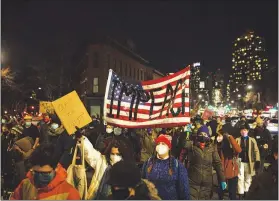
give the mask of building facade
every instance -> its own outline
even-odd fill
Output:
[[[87,109],[91,115],[98,115],[102,116],[103,112],[103,105],[109,69],[111,69],[115,72],[122,78],[128,81],[139,81],[156,79],[164,76],[162,73],[150,67],[150,63],[134,52],[130,49],[114,40],[110,38],[106,37],[105,39],[92,43],[87,46],[85,54],[82,60],[78,66],[80,74],[79,77],[79,84],[77,82],[75,87],[79,94]]]
[[[265,40],[261,37],[257,35],[252,31],[248,31],[233,42],[232,65],[232,81],[231,92],[233,93],[234,91],[238,93],[237,90],[243,95],[245,92],[245,86],[252,84],[256,85],[261,82],[263,78],[263,74],[268,68],[268,63],[266,49],[265,44]],[[232,97],[233,98],[236,94],[232,94]]]

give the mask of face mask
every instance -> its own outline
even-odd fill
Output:
[[[198,143],[199,142],[204,143],[209,141],[211,139],[205,136],[197,136]]]
[[[52,129],[55,130],[59,127],[59,125],[55,123],[52,123],[51,126]]]
[[[113,200],[127,200],[125,199],[129,198],[130,194],[128,188],[115,190],[116,189],[112,188],[111,187]]]
[[[1,124],[3,124],[7,123],[6,122],[5,118],[4,120],[3,118],[1,122],[3,123]]]
[[[52,181],[55,176],[55,172],[53,170],[51,173],[35,172],[34,173],[34,177],[33,175],[34,181],[34,183],[36,187],[41,188],[46,186]]]
[[[113,132],[113,129],[111,128],[106,128],[106,133],[110,133],[109,134]]]
[[[223,136],[217,136],[217,142],[219,142],[223,141]]]
[[[26,127],[30,127],[32,123],[33,122],[25,122]]]
[[[122,129],[120,128],[114,128],[114,134],[118,136],[121,135],[122,131]]]
[[[163,155],[167,153],[168,153],[169,149],[167,145],[163,145],[161,144],[156,146],[156,151],[158,154],[159,155]]]
[[[241,135],[244,137],[248,136],[248,131],[246,130],[241,130]]]
[[[122,157],[118,155],[111,155],[113,154],[110,155],[111,163],[113,165],[118,162],[122,160]]]

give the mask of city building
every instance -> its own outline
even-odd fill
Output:
[[[259,85],[259,84],[263,78],[263,72],[268,69],[268,63],[266,49],[265,44],[265,40],[261,37],[257,35],[252,31],[248,31],[233,42],[232,63],[232,82],[231,91],[234,93],[230,96],[233,98],[240,93],[242,97],[245,93],[245,87],[250,84],[255,85]]]
[[[194,107],[199,100],[200,98],[201,100],[201,95],[199,94],[200,88],[200,73],[201,75],[200,69],[201,65],[200,62],[196,62],[190,65],[191,76],[190,83],[191,103],[190,102],[191,107]]]
[[[115,72],[122,78],[128,81],[139,81],[156,79],[165,76],[160,72],[150,67],[150,63],[139,55],[137,54],[129,48],[121,44],[115,40],[108,37],[104,37],[86,45],[86,50],[83,55],[80,56],[81,60],[78,65],[78,69],[74,72],[79,72],[76,76],[78,77],[74,87],[78,92],[87,109],[92,116],[94,114],[103,115],[103,105],[106,86],[109,69],[111,69]]]

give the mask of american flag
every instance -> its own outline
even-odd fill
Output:
[[[154,80],[138,82],[134,82],[122,80],[117,74],[110,69],[108,78],[104,103],[104,119],[108,124],[120,127],[129,128],[140,128],[159,127],[163,128],[168,127],[182,126],[187,124],[190,122],[189,91],[190,67],[187,67],[178,72],[168,76]],[[154,104],[152,104],[152,92],[154,99]],[[157,90],[153,92],[150,90]],[[136,104],[138,99],[138,105]],[[169,92],[167,92],[169,87]]]

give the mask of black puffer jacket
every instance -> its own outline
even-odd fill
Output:
[[[218,154],[216,145],[209,143],[203,150],[197,146],[193,145],[191,149],[189,149],[189,162],[188,175],[189,179],[190,191],[191,200],[205,200],[210,199],[211,195],[212,187],[213,183],[213,179],[212,166],[216,171],[219,182],[225,181],[224,173],[219,155]]]

